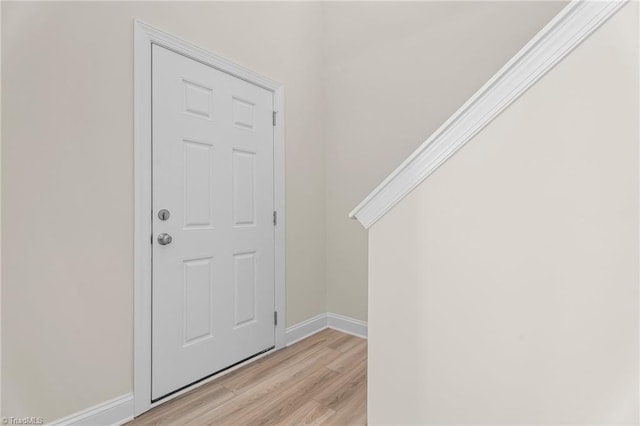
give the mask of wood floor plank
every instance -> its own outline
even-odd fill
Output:
[[[189,393],[163,404],[134,420],[131,424],[142,426],[179,424],[213,409],[227,401],[233,399],[237,395],[221,385],[210,383]]]
[[[341,352],[346,352],[359,343],[363,339],[352,335],[342,333],[342,336],[333,342],[329,344],[330,348],[337,350]]]
[[[323,425],[338,426],[346,425],[353,426],[367,425],[367,411],[366,386],[358,389],[357,393],[355,393],[341,409],[322,423]]]
[[[301,424],[356,425],[366,425],[367,341],[332,329],[327,329],[295,344],[230,373],[184,395],[157,407],[130,422],[134,426],[169,425],[295,425]]]
[[[263,403],[273,400],[300,381],[307,381],[311,379],[309,372],[325,366],[339,356],[338,352],[330,348],[322,347],[306,358],[290,363],[288,368],[266,378],[228,402],[207,413],[202,419],[209,424],[225,424],[225,422],[238,421],[240,425],[247,423],[240,420],[246,417],[246,413],[250,411],[255,412],[257,407],[261,407]]]
[[[290,362],[294,361],[299,362],[304,359],[315,354],[321,348],[325,347],[337,338],[335,334],[325,330],[297,344],[282,350],[266,358],[221,378],[220,383],[237,394],[243,393],[249,388],[255,385],[256,382],[290,368]]]
[[[245,424],[249,426],[274,425],[280,423],[287,417],[299,409],[307,402],[311,399],[311,393],[316,389],[322,387],[340,373],[322,367],[315,370],[298,383],[279,392],[266,399],[259,405],[252,407],[252,411],[247,411],[243,416],[238,418],[239,424]]]
[[[342,373],[348,372],[354,368],[356,364],[367,357],[367,341],[361,338],[360,341],[350,349],[327,366],[329,368]]]
[[[318,391],[312,398],[322,405],[337,411],[341,410],[344,406],[348,404],[349,400],[363,388],[366,388],[366,376],[367,372],[366,361],[363,360],[353,366],[352,369],[340,375],[334,380]]]
[[[284,425],[319,425],[330,419],[335,414],[334,410],[324,407],[315,401],[312,400],[308,401],[290,415],[286,417],[280,422],[277,424]]]
[[[263,416],[262,421],[253,423],[257,425],[270,424],[277,424],[287,417],[287,412],[293,412],[310,398],[320,403],[321,406],[337,411],[348,404],[353,396],[361,389],[366,389],[366,359],[362,359],[359,363],[354,363],[353,369],[344,374],[329,374],[328,371],[335,371],[328,369],[324,372],[319,372],[317,380],[308,378],[270,401],[276,407],[266,411],[262,408]]]

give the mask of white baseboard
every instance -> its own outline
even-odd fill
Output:
[[[327,313],[323,313],[287,328],[285,332],[285,338],[286,346],[291,345],[301,340],[327,328]]]
[[[103,426],[119,426],[133,419],[134,401],[132,392],[110,400],[109,400],[63,418],[48,424],[55,426],[79,425]]]
[[[333,313],[327,313],[327,323],[328,327],[334,329],[366,339],[368,336],[368,322],[363,321]]]
[[[367,338],[368,332],[367,333],[368,326],[367,322],[332,313],[323,313],[316,316],[287,328],[285,333],[286,335],[286,345],[288,346],[325,329],[330,328],[360,337]]]

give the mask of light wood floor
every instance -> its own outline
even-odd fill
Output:
[[[128,425],[154,425],[161,424],[184,425],[258,425],[275,424],[288,425],[311,424],[342,425],[364,425],[368,422],[366,417],[367,359],[367,340],[327,329],[296,344],[265,357],[154,409],[133,420]]]

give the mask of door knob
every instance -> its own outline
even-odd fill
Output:
[[[172,236],[166,233],[162,233],[158,235],[157,240],[160,245],[167,245],[171,243],[172,241]]]

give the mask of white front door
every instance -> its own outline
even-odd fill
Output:
[[[273,94],[269,91],[154,44],[152,54],[153,261],[152,277],[152,399],[157,399],[274,346],[274,252],[273,127],[272,122]]]

